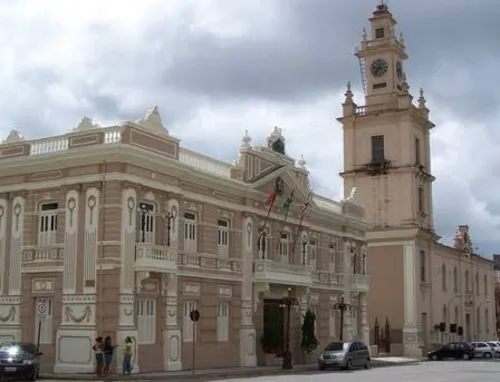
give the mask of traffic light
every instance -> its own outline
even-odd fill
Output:
[[[463,335],[463,328],[464,327],[460,326],[458,328],[458,335],[461,336]]]

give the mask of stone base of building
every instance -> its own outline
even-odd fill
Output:
[[[163,331],[164,357],[164,367],[166,371],[177,371],[182,370],[181,349],[182,340],[181,333],[180,329],[167,329]]]
[[[132,373],[139,373],[139,365],[138,338],[138,331],[134,330],[121,329],[116,332],[116,344],[120,345],[124,344],[127,337],[131,337],[134,350],[133,348],[132,365]],[[116,353],[116,372],[120,374],[123,372],[123,354],[122,349],[123,348],[119,347]]]
[[[419,343],[404,343],[403,346],[403,356],[411,358],[418,359],[422,358],[422,350]]]
[[[240,361],[240,365],[246,367],[252,367],[257,366],[256,345],[256,333],[255,329],[251,328],[240,329],[240,352],[241,356]]]
[[[54,366],[54,372],[58,374],[92,373],[95,372],[95,359],[92,347],[98,332],[93,328],[86,329],[80,328],[62,328],[57,330],[56,341],[56,362]]]

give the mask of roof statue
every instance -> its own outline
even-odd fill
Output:
[[[282,134],[282,129],[275,126],[272,132],[268,137],[267,139],[268,147],[272,149],[274,151],[280,154],[285,155],[285,139],[283,135]]]
[[[8,136],[7,137],[2,143],[13,143],[22,141],[25,139],[20,133],[17,129],[11,129],[11,130]]]
[[[157,105],[155,105],[149,109],[143,118],[138,120],[136,123],[142,127],[154,133],[168,134],[168,130],[164,127]]]
[[[241,149],[242,148],[249,148],[251,147],[250,142],[251,144],[252,138],[249,136],[248,131],[249,130],[245,130],[245,133],[242,139]]]
[[[92,120],[93,119],[88,118],[90,117],[84,116],[79,123],[73,130],[76,131],[84,131],[100,127],[99,125],[93,123]]]

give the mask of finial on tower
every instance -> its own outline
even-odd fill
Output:
[[[252,140],[248,133],[248,130],[245,130],[244,137],[243,135],[242,141],[241,148],[249,148],[251,147],[250,144]]]
[[[421,87],[419,91],[418,106],[421,110],[422,109],[426,108],[426,100],[424,96],[424,91],[422,87]]]
[[[400,31],[399,42],[404,48],[405,44],[405,40],[403,36],[403,33],[401,32]]]
[[[362,41],[365,42],[367,41],[367,35],[366,28],[363,28],[362,35]]]
[[[350,103],[353,101],[353,97],[354,95],[351,89],[351,83],[349,80],[347,83],[347,86],[345,94],[344,94],[346,98],[345,99],[345,103]]]

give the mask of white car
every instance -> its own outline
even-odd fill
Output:
[[[470,343],[474,348],[474,352],[477,357],[490,358],[492,358],[495,353],[495,349],[486,342],[472,342]]]
[[[500,342],[498,341],[488,341],[487,344],[493,348],[495,356],[499,357],[500,355]]]

